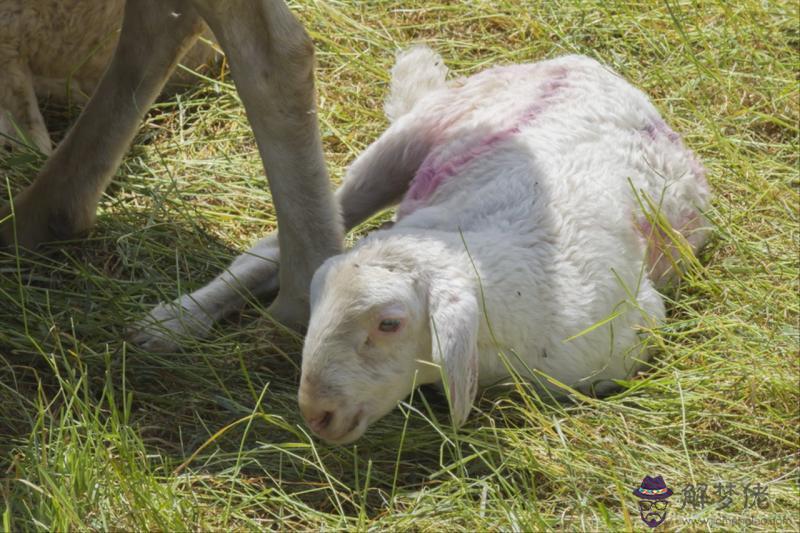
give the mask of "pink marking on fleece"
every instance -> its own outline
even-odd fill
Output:
[[[477,158],[488,153],[498,144],[519,133],[521,126],[515,126],[505,130],[495,133],[479,141],[476,145],[469,148],[465,151],[437,165],[434,154],[428,156],[416,174],[405,198],[413,200],[423,200],[430,197],[447,178],[452,177]]]
[[[490,153],[498,145],[520,133],[522,128],[530,124],[546,109],[551,105],[554,97],[564,88],[569,85],[564,81],[568,72],[565,67],[557,67],[551,71],[551,78],[542,85],[538,101],[526,109],[513,125],[479,140],[464,151],[442,162],[436,162],[437,151],[431,151],[423,162],[415,175],[403,200],[398,209],[398,219],[406,216],[424,204],[446,180],[460,173],[475,160]]]
[[[641,131],[643,135],[654,141],[661,136],[665,136],[669,141],[675,144],[680,142],[680,136],[669,127],[661,118],[658,118],[652,122],[646,125]]]
[[[646,125],[640,130],[641,134],[650,140],[654,141],[663,136],[670,142],[684,149],[689,160],[689,169],[691,173],[699,183],[702,189],[707,192],[710,190],[706,178],[706,170],[694,153],[685,146],[682,141],[681,136],[669,127],[660,117],[652,122]]]

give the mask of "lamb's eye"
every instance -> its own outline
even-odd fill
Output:
[[[399,319],[385,319],[380,322],[378,330],[389,333],[396,332],[400,328],[401,322]]]

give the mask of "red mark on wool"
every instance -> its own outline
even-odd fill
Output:
[[[681,147],[687,152],[687,156],[689,160],[689,170],[698,182],[703,190],[709,192],[709,187],[706,178],[706,170],[692,151],[691,151],[684,146],[680,135],[670,128],[662,119],[659,118],[641,128],[640,133],[651,141],[655,141],[661,138],[665,138],[671,143]]]
[[[500,144],[518,134],[552,104],[553,97],[568,85],[564,80],[568,71],[563,67],[557,67],[551,71],[551,76],[541,87],[541,92],[536,102],[525,110],[511,127],[493,133],[479,140],[461,152],[442,162],[437,161],[438,152],[432,151],[424,160],[412,181],[406,194],[398,210],[398,218],[406,216],[425,203],[445,181],[461,172],[475,160],[490,153]]]
[[[659,118],[648,124],[641,130],[642,134],[648,137],[649,139],[654,140],[662,136],[666,137],[671,143],[679,143],[681,139],[679,134],[672,130],[662,119]]]
[[[423,161],[422,165],[415,176],[406,195],[406,200],[420,201],[430,197],[446,179],[455,175],[479,157],[487,154],[498,144],[519,133],[519,125],[499,132],[481,140],[475,145],[467,149],[463,152],[441,163],[435,162],[435,154],[431,154]]]

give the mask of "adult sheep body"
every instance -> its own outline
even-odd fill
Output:
[[[52,143],[38,105],[37,98],[50,98],[58,102],[84,105],[97,86],[110,61],[117,43],[125,5],[125,0],[0,0],[0,72],[4,73],[0,81],[0,149],[21,133],[46,154],[52,153]],[[198,69],[211,63],[216,54],[211,46],[198,42],[182,57],[182,63],[192,69]],[[175,86],[189,82],[194,78],[183,71],[175,71],[170,83]],[[140,49],[146,51],[149,42],[140,43]],[[205,27],[204,38],[214,38]]]
[[[648,356],[640,332],[664,319],[664,304],[657,288],[672,276],[679,259],[673,239],[697,251],[708,233],[702,213],[710,197],[701,164],[663,120],[645,95],[602,64],[583,56],[567,56],[531,64],[497,67],[448,84],[439,57],[419,47],[401,56],[393,72],[392,93],[386,107],[393,124],[353,165],[340,197],[347,217],[347,189],[386,188],[398,180],[404,193],[395,225],[367,236],[349,252],[330,259],[316,272],[311,290],[312,313],[303,354],[299,406],[313,431],[330,442],[343,443],[359,438],[369,424],[387,413],[418,384],[445,381],[455,425],[464,422],[478,388],[509,377],[508,363],[526,379],[541,372],[562,383],[586,391],[630,376]]]

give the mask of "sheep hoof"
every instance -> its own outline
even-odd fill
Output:
[[[33,249],[42,243],[67,240],[87,232],[95,221],[95,207],[91,204],[90,209],[60,204],[62,198],[40,193],[32,186],[19,193],[13,200],[14,210],[13,218],[10,204],[0,207],[0,248],[17,245],[22,248]]]
[[[176,301],[168,303],[162,303],[153,308],[147,316],[134,324],[126,337],[129,342],[148,352],[173,352],[178,351],[192,340],[206,337],[211,329],[213,320],[194,303],[188,295]]]

